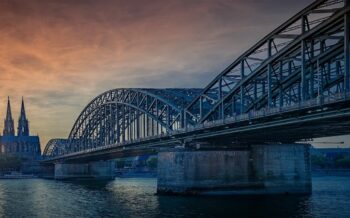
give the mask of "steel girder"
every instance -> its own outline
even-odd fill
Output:
[[[138,140],[142,138],[166,134],[183,127],[183,108],[202,90],[198,89],[115,89],[106,92],[98,96],[89,103],[81,113],[75,123],[69,135],[69,142],[64,150],[68,153],[111,144],[115,144]]]
[[[303,103],[305,101],[317,98],[321,101],[323,97],[331,97],[341,92],[349,92],[349,7],[348,0],[319,0],[310,5],[265,37],[236,60],[213,80],[185,109],[185,125],[189,126],[227,118],[242,114],[260,110],[266,110]]]

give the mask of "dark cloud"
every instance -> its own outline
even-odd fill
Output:
[[[24,54],[20,54],[18,55],[13,57],[12,61],[11,59],[11,64],[15,66],[19,69],[26,71],[31,71],[39,69],[46,69],[45,72],[49,72],[49,70],[45,68],[49,67],[40,59],[32,55]]]

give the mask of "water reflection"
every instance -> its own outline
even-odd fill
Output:
[[[349,177],[327,177],[314,178],[313,189],[313,194],[308,196],[283,195],[277,196],[247,196],[243,197],[217,196],[186,197],[176,196],[155,196],[156,184],[156,179],[117,179],[111,182],[99,181],[86,181],[64,182],[37,179],[25,180],[0,180],[0,216],[13,217],[350,217],[350,188]]]

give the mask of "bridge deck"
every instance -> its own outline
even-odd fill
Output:
[[[228,148],[263,142],[292,142],[305,139],[320,137],[350,134],[350,102],[346,95],[340,95],[338,99],[324,99],[323,103],[318,102],[313,100],[300,105],[288,108],[281,108],[280,110],[260,111],[253,113],[241,115],[235,118],[230,118],[214,122],[199,125],[192,128],[185,128],[171,134],[166,134],[156,137],[151,137],[129,142],[117,144],[113,144],[71,153],[57,157],[47,159],[42,163],[49,163],[62,160],[69,161],[75,161],[109,159],[120,157],[134,156],[152,153],[157,153],[159,149],[181,145],[185,142],[206,142],[210,141],[213,146],[221,147],[224,146]],[[323,104],[326,100],[329,104]]]

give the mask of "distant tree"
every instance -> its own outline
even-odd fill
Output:
[[[118,169],[126,167],[125,166],[125,160],[124,159],[120,159],[116,161],[116,165]]]
[[[335,161],[336,167],[339,168],[350,168],[350,156],[344,156],[346,157],[339,158]]]
[[[336,161],[344,158],[344,154],[337,154],[334,158],[333,156],[333,161],[336,162]]]
[[[153,157],[147,160],[147,166],[152,169],[158,168],[157,167],[157,158],[155,157]]]
[[[327,164],[327,159],[323,156],[316,155],[312,155],[311,158],[311,163],[312,167],[317,168],[325,168]]]

